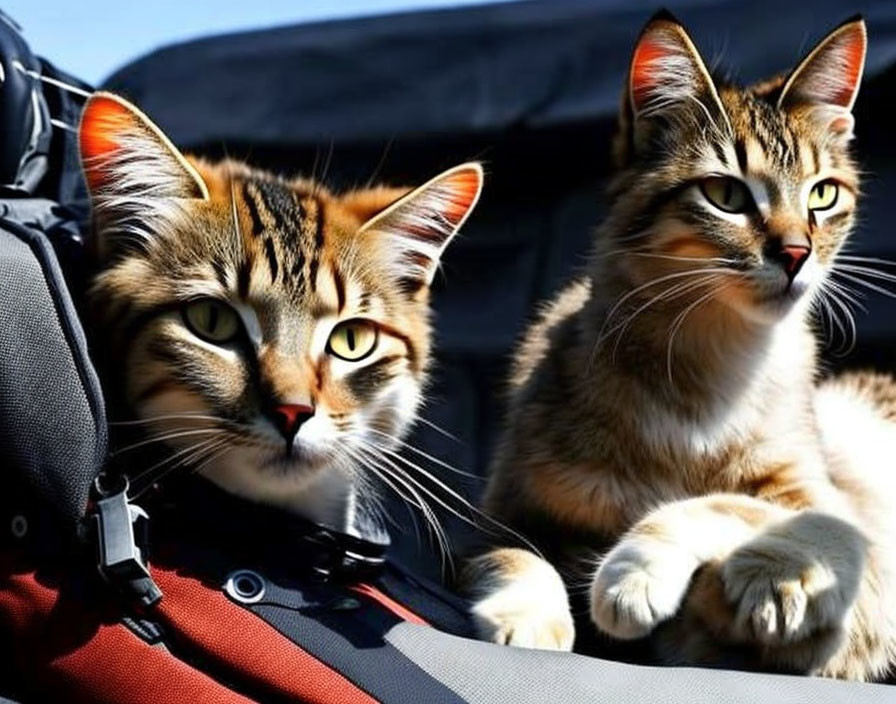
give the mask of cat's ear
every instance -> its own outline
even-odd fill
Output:
[[[778,103],[780,109],[792,109],[802,107],[814,108],[813,114],[834,132],[847,138],[852,136],[853,120],[851,111],[857,96],[863,72],[867,45],[867,34],[864,20],[859,15],[840,25],[818,43],[790,74],[782,87]]]
[[[483,171],[480,164],[472,162],[452,168],[407,194],[367,221],[359,230],[362,235],[376,237],[388,271],[410,289],[414,290],[431,283],[444,249],[465,221],[478,201],[483,181]]]
[[[725,113],[711,76],[690,37],[677,19],[667,11],[660,11],[650,19],[643,29],[633,50],[620,119],[622,130],[628,134],[629,140],[637,150],[652,127],[649,123],[651,118],[658,117],[683,107],[696,108],[713,120],[725,120]]]
[[[82,165],[91,195],[94,199],[139,196],[156,199],[176,198],[181,199],[208,199],[208,190],[201,177],[156,125],[131,103],[111,93],[99,92],[92,95],[86,102],[80,122],[79,137]]]

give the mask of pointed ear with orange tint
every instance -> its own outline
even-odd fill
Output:
[[[677,105],[686,105],[696,100],[701,101],[708,110],[722,109],[713,81],[702,59],[686,31],[676,18],[666,11],[660,11],[645,26],[635,45],[630,66],[627,93],[630,108],[635,119],[662,112]]]
[[[790,74],[781,91],[778,103],[779,109],[792,109],[802,107],[820,108],[816,114],[828,124],[833,131],[847,137],[852,135],[853,120],[851,112],[857,96],[863,72],[867,45],[867,35],[864,21],[860,16],[844,22],[819,42]]]
[[[467,218],[478,201],[483,181],[483,171],[480,164],[471,162],[450,169],[409,193],[366,222],[361,228],[360,235],[378,238],[384,251],[387,270],[411,289],[431,283],[443,251]]]
[[[99,92],[91,96],[86,103],[81,118],[79,137],[82,165],[92,198],[138,197],[156,199],[176,198],[181,199],[208,198],[208,191],[200,176],[155,124],[131,103],[111,93]]]

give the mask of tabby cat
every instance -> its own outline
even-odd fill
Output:
[[[484,499],[492,515],[530,535],[554,566],[520,547],[502,547],[471,561],[465,574],[474,596],[473,612],[484,638],[509,644],[564,649],[573,646],[574,630],[568,595],[587,599],[576,643],[649,638],[642,644],[662,662],[720,664],[859,679],[885,676],[896,656],[896,491],[896,383],[888,377],[862,373],[819,381],[812,308],[839,287],[832,274],[855,218],[859,174],[849,153],[853,106],[863,69],[867,36],[862,19],[849,20],[824,38],[789,75],[744,88],[713,80],[683,27],[666,12],[649,21],[634,48],[614,151],[618,171],[609,188],[610,207],[586,275],[565,289],[545,309],[519,348],[511,380],[509,415]]]
[[[360,485],[371,478],[361,470],[387,466],[385,456],[398,444],[420,405],[430,354],[429,289],[442,252],[477,203],[482,181],[481,167],[473,162],[453,168],[415,190],[378,187],[337,194],[310,180],[287,180],[231,160],[215,164],[182,156],[156,126],[136,108],[113,94],[97,93],[87,102],[79,131],[83,165],[91,195],[98,268],[88,297],[107,371],[106,388],[115,391],[138,427],[147,429],[145,443],[163,439],[170,453],[162,463],[131,476],[134,482],[149,481],[178,466],[189,466],[232,494],[285,508],[340,529],[351,527]]]

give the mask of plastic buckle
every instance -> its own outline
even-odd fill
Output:
[[[95,482],[96,493],[101,497],[95,503],[94,520],[98,550],[98,570],[106,581],[124,591],[144,608],[152,606],[161,599],[162,593],[153,580],[146,565],[141,547],[146,548],[148,535],[148,516],[143,509],[128,502],[127,493],[129,487],[127,479],[122,477],[113,490],[103,487],[103,482],[99,476]]]

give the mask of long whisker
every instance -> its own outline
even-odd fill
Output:
[[[437,465],[459,475],[479,481],[484,479],[478,475],[461,470],[431,455],[416,447],[410,443],[399,438],[374,428],[367,429],[374,433],[398,444],[414,453],[427,459]]]
[[[374,464],[379,471],[390,476],[414,496],[418,507],[423,514],[438,544],[443,560],[443,566],[447,565],[449,570],[453,570],[453,558],[451,554],[450,542],[446,533],[433,509],[417,490],[417,488],[441,503],[439,498],[383,456],[379,452],[374,457],[368,457],[367,467],[371,469]],[[377,458],[389,465],[388,467],[377,460]],[[369,447],[367,454],[376,448]],[[364,447],[358,449],[363,451]]]
[[[707,274],[694,281],[689,281],[675,285],[655,296],[637,309],[624,321],[614,343],[611,359],[614,363],[615,361],[619,346],[626,331],[635,318],[657,302],[661,300],[672,300],[713,283],[721,277],[717,274]],[[599,337],[598,345],[602,342]]]
[[[667,349],[667,374],[670,385],[674,384],[672,369],[673,348],[675,336],[679,331],[688,315],[720,292],[726,285],[720,287],[714,288],[707,293],[702,295],[684,309],[674,320],[670,331]]]
[[[843,343],[837,351],[837,354],[846,355],[854,349],[856,343],[857,335],[855,320],[850,308],[836,296],[833,292],[829,292],[829,297],[832,303],[838,307],[843,312],[846,322],[849,327],[849,332],[843,331]]]
[[[892,266],[896,267],[896,260],[890,260],[882,258],[862,256],[850,255],[839,253],[836,258],[839,260],[843,260],[853,262],[876,263],[886,266]]]
[[[123,426],[130,426],[164,422],[168,420],[190,420],[194,419],[201,420],[207,420],[221,423],[225,420],[216,416],[198,414],[187,413],[183,414],[172,414],[162,415],[141,419],[137,419],[125,421],[112,421],[108,425]]]
[[[633,256],[683,262],[703,262],[715,264],[724,264],[739,265],[743,262],[735,259],[720,257],[687,257],[650,252],[628,251],[627,254]],[[616,250],[618,251],[625,252],[625,250]]]
[[[896,292],[890,290],[878,285],[860,278],[852,273],[850,273],[837,269],[832,270],[832,274],[841,276],[856,284],[875,291],[891,298],[896,298]]]
[[[699,274],[693,273],[694,279],[676,283],[670,286],[665,288],[642,304],[631,313],[627,317],[604,332],[599,333],[598,340],[602,341],[611,335],[620,328],[627,327],[628,323],[635,318],[642,312],[658,301],[670,296],[674,297],[681,292],[689,290],[693,286],[697,285],[707,277],[714,277],[718,274]],[[602,331],[609,320],[609,316],[607,316],[602,327]]]
[[[407,511],[411,519],[418,545],[421,541],[421,533],[417,515],[413,509],[415,508],[425,515],[424,510],[416,499],[410,498],[377,466],[373,466],[373,461],[360,451],[354,451],[346,444],[342,449],[353,462],[356,475],[364,476],[364,470],[371,472],[401,499],[401,503]],[[384,511],[385,515],[391,519],[388,513]]]
[[[211,445],[217,444],[223,441],[221,438],[214,437],[201,440],[180,450],[151,466],[130,477],[130,482],[134,484],[140,481],[145,477],[152,474],[156,470],[165,465],[187,455],[191,455],[198,450],[204,449]]]
[[[222,433],[227,431],[220,428],[204,428],[200,429],[181,430],[157,436],[152,437],[116,450],[110,455],[117,456],[129,451],[151,444],[158,442],[163,442],[174,439],[196,435],[213,433],[214,434]]]
[[[670,273],[647,282],[638,286],[624,294],[610,309],[606,315],[599,336],[609,321],[611,321],[617,310],[630,298],[652,287],[664,282],[672,280],[699,274],[720,273],[729,273],[730,269],[719,267],[704,267],[702,268]]]
[[[421,416],[416,418],[416,421],[424,424],[446,437],[458,443],[463,444],[463,441],[456,436],[442,428],[433,422]]]
[[[132,499],[136,499],[144,493],[152,486],[162,480],[176,470],[182,467],[191,465],[204,457],[209,458],[216,456],[216,452],[221,449],[230,449],[230,441],[226,438],[212,438],[188,449],[190,453],[145,482],[145,478],[151,470],[146,470],[135,477],[132,481],[135,488],[131,496]],[[150,469],[159,469],[174,458],[169,458],[165,462],[161,463]],[[141,487],[137,485],[142,481],[145,485]]]
[[[493,534],[497,532],[512,536],[534,552],[540,554],[537,547],[526,537],[478,508],[445,483],[429,472],[402,455],[387,448],[374,446],[384,460],[389,461],[385,455],[403,463],[412,470],[420,474],[443,491],[462,507],[471,513],[473,517],[461,513],[412,476],[403,471],[403,474],[429,495],[445,509],[462,521],[472,526]],[[492,527],[485,526],[476,519],[484,521]],[[399,470],[393,461],[389,464]]]

